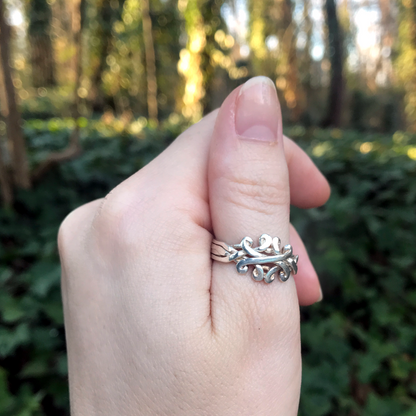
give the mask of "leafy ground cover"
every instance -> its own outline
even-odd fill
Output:
[[[305,416],[385,416],[416,416],[416,237],[416,137],[400,132],[387,136],[336,130],[306,129],[295,127],[286,132],[306,149],[329,179],[333,194],[325,207],[306,211],[294,210],[292,219],[304,239],[321,279],[324,291],[324,302],[302,310],[302,342],[304,357],[304,369],[300,415]],[[50,171],[32,190],[19,192],[14,212],[0,209],[0,415],[39,416],[68,415],[67,368],[60,291],[60,271],[55,237],[60,223],[67,213],[84,202],[103,196],[118,183],[151,160],[171,142],[182,129],[178,120],[171,120],[159,131],[148,126],[143,118],[127,126],[117,120],[89,122],[81,119],[83,155]],[[65,147],[73,120],[53,119],[48,121],[36,120],[26,123],[25,134],[29,144],[31,164],[36,165],[50,151]]]

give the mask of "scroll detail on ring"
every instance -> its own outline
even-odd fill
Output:
[[[269,234],[263,234],[259,239],[259,247],[253,247],[253,241],[250,237],[246,237],[238,244],[231,246],[213,239],[211,254],[213,259],[223,262],[235,262],[238,273],[244,274],[248,272],[249,266],[253,266],[252,272],[252,276],[255,281],[260,281],[264,280],[267,284],[275,280],[276,276],[283,282],[289,279],[291,273],[296,274],[297,270],[298,255],[293,255],[292,248],[289,244],[281,248],[281,240],[277,237],[272,238]]]

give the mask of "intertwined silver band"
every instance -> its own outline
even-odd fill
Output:
[[[274,281],[277,274],[282,282],[289,280],[290,274],[297,274],[297,269],[298,255],[293,255],[291,245],[285,245],[281,250],[281,243],[278,237],[273,238],[267,234],[263,234],[259,239],[259,247],[252,248],[253,240],[249,237],[244,237],[240,244],[236,244],[232,246],[220,241],[214,239],[211,248],[211,258],[217,261],[226,263],[235,262],[238,273],[245,274],[248,270],[248,266],[253,265],[252,277],[256,281],[260,281],[264,280],[267,283]]]

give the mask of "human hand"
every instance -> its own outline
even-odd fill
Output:
[[[300,239],[289,223],[289,203],[302,207],[319,206],[330,196],[327,182],[303,151],[288,139],[283,139],[281,115],[275,89],[270,80],[258,76],[231,93],[220,109],[190,128],[156,159],[117,187],[104,199],[82,206],[69,215],[62,225],[58,239],[62,264],[62,287],[68,355],[72,415],[241,415],[297,415],[301,375],[299,304],[311,304],[320,298],[319,282]],[[277,280],[270,284],[254,282],[248,275],[238,275],[234,264],[212,263],[210,256],[212,236],[231,244],[239,243],[246,234],[256,241],[263,232],[280,237],[284,245],[291,241],[295,254],[299,254],[298,274],[284,283]]]

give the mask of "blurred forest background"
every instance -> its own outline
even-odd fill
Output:
[[[300,416],[416,416],[416,401],[416,35],[416,0],[0,0],[0,348],[0,416],[69,416],[66,355],[60,289],[60,269],[55,237],[60,223],[70,211],[85,202],[100,197],[160,153],[185,128],[219,105],[230,91],[253,75],[267,75],[275,82],[282,105],[286,133],[307,151],[331,182],[332,194],[326,207],[305,211],[293,210],[292,219],[304,239],[319,274],[324,292],[324,302],[302,310],[302,338],[304,369]]]

